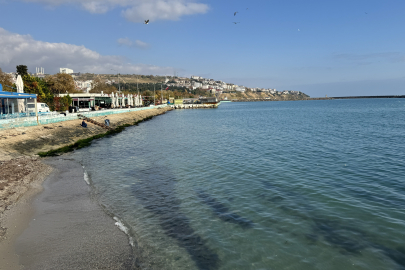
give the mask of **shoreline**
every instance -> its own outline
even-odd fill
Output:
[[[44,190],[36,196],[32,205],[35,210],[28,225],[17,238],[14,245],[15,251],[19,258],[19,265],[26,269],[136,269],[132,248],[129,243],[127,235],[116,226],[114,220],[105,212],[92,195],[91,187],[85,182],[84,175],[85,171],[81,164],[67,157],[60,157],[46,158],[43,162],[55,169],[43,183]]]
[[[47,152],[51,155],[59,155],[69,151],[58,150],[68,147],[70,151],[91,145],[91,141],[120,132],[128,126],[134,125],[171,110],[171,107],[118,114],[108,116],[114,132],[107,132],[101,127],[88,123],[88,129],[79,126],[81,120],[75,120],[45,125],[22,128],[15,128],[11,130],[0,130],[0,169],[9,171],[10,175],[0,177],[0,253],[2,258],[0,262],[0,269],[21,269],[23,265],[31,264],[28,269],[44,269],[34,266],[24,258],[31,256],[35,253],[32,248],[24,249],[23,239],[34,238],[38,234],[33,232],[33,218],[38,221],[37,215],[44,206],[39,206],[37,201],[47,193],[46,186],[48,182],[57,182],[54,175],[59,171],[58,166],[51,163],[64,158],[60,157],[42,159],[38,158],[38,152]],[[92,234],[102,242],[107,243],[112,243],[116,240],[110,238],[104,239],[93,233],[95,227],[104,229],[109,228],[111,237],[113,234],[119,242],[113,250],[119,251],[121,246],[127,246],[132,252],[121,250],[121,259],[124,253],[129,255],[117,264],[117,254],[109,256],[109,247],[99,253],[104,254],[108,262],[104,265],[99,264],[94,260],[88,269],[128,269],[129,264],[131,269],[135,269],[135,262],[134,258],[128,260],[133,254],[129,243],[128,236],[115,225],[115,220],[106,213],[91,197],[91,193],[87,192],[84,197],[93,202],[86,201],[88,207],[93,207],[91,211],[98,214],[93,218],[104,225],[98,226],[89,221],[89,231],[81,237],[85,239]],[[87,248],[85,253],[79,253],[75,260],[86,257],[97,245],[92,245]],[[70,247],[57,254],[61,261],[74,244],[70,243]],[[72,235],[76,234],[74,227],[80,223],[78,218],[82,213],[76,212],[76,218],[72,219],[78,222],[72,228]],[[49,242],[43,242],[39,249],[52,247]],[[91,118],[99,122],[105,121],[105,116]],[[50,223],[57,224],[60,216],[52,218]],[[21,168],[30,168],[24,175],[20,175]],[[81,174],[81,182],[90,190]],[[47,250],[50,254],[56,251],[57,247]],[[66,270],[74,266],[66,262]],[[43,254],[33,261],[44,258],[47,254]],[[78,141],[86,141],[84,145],[77,145]],[[34,243],[40,242],[43,237],[35,239]],[[77,193],[81,190],[74,187],[72,183],[72,187]],[[61,269],[58,261],[54,268]],[[66,228],[62,227],[54,232],[62,231]],[[68,195],[62,192],[61,197]],[[96,260],[105,261],[101,257]],[[74,269],[79,269],[77,264]],[[76,183],[75,186],[83,186]],[[83,260],[84,265],[88,262]],[[29,180],[23,181],[26,177]],[[21,167],[21,163],[26,167]],[[11,175],[16,175],[13,179]],[[92,255],[97,257],[97,253]],[[53,194],[57,193],[54,189]],[[117,268],[116,265],[122,265]]]

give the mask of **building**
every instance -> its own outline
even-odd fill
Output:
[[[202,83],[198,82],[193,82],[193,87],[198,88],[202,87]]]
[[[241,92],[245,92],[245,87],[243,86],[238,86],[234,89],[237,91]]]
[[[72,69],[64,68],[60,68],[60,73],[70,74],[74,73]]]
[[[62,97],[68,95],[72,98],[72,106],[77,106],[81,109],[90,109],[95,107],[96,106],[104,108],[109,108],[111,107],[112,99],[110,94],[96,93],[85,93],[81,94],[75,93],[71,93],[69,94],[61,94],[58,96]]]
[[[91,91],[92,89],[93,80],[80,81],[76,80],[78,81],[75,81],[76,89],[80,90],[86,93],[89,93],[90,89]]]

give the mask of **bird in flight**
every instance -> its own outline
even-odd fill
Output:
[[[232,22],[235,24],[241,23],[239,22]]]
[[[149,20],[145,20],[144,24],[148,24],[149,22]]]
[[[237,16],[235,15],[239,12],[234,12],[234,16]]]

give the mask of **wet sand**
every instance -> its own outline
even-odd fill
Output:
[[[135,269],[135,261],[127,236],[117,228],[112,218],[108,216],[91,196],[91,190],[84,180],[84,171],[81,165],[72,160],[61,157],[45,159],[43,162],[53,167],[53,171],[43,184],[44,191],[35,198],[33,205],[35,212],[32,216],[28,226],[17,239],[15,245],[15,250],[19,258],[20,268],[28,269]]]

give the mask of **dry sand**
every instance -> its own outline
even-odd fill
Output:
[[[42,182],[57,166],[51,162],[51,166],[47,165],[36,155],[40,152],[45,152],[69,145],[79,140],[107,132],[107,130],[88,122],[88,129],[80,126],[81,120],[68,121],[45,125],[4,130],[0,130],[0,253],[0,269],[16,269],[18,262],[22,260],[14,252],[14,243],[16,239],[27,227],[34,213],[30,203],[42,189]],[[168,108],[146,110],[91,118],[104,124],[104,119],[109,119],[112,128],[142,120],[149,117],[162,114],[172,108]],[[96,269],[108,269],[98,265]]]

